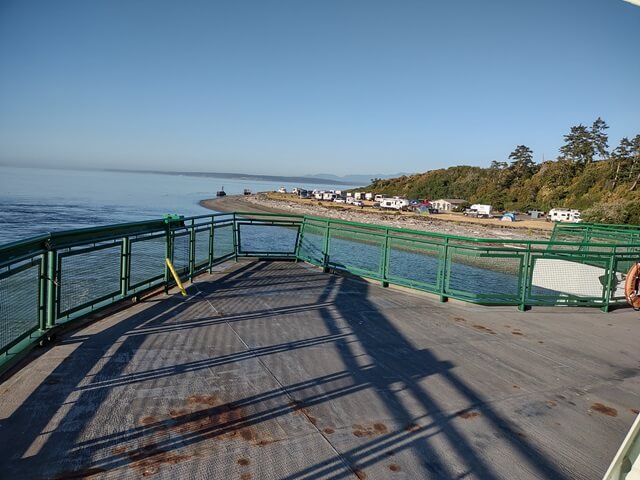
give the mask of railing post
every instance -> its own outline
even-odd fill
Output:
[[[166,230],[166,256],[173,264],[173,247],[171,225],[169,221],[167,221]],[[165,295],[169,293],[169,282],[171,277],[171,273],[168,266],[165,261],[164,286]]]
[[[47,274],[48,270],[47,253],[45,253],[41,256],[40,263],[39,294],[39,310],[38,321],[39,329],[43,331],[48,327],[46,327],[47,317],[46,319],[47,311],[47,299],[46,295],[47,287]]]
[[[387,279],[388,273],[388,266],[387,266],[389,255],[388,250],[389,252],[389,230],[385,228],[385,236],[383,252],[382,259],[382,280],[381,285],[385,288],[389,286],[388,277]]]
[[[214,256],[214,245],[215,231],[214,227],[215,217],[212,217],[210,226],[209,235],[209,248],[208,257],[209,273],[212,273],[213,264]]]
[[[195,267],[195,241],[196,243],[195,224],[193,218],[191,221],[191,226],[189,232],[189,263],[188,261],[189,269],[189,281],[193,282]]]
[[[603,312],[607,313],[609,310],[611,296],[611,292],[614,272],[616,261],[616,247],[613,247],[609,261],[604,294],[604,303],[601,309]]]
[[[445,302],[449,299],[445,294],[445,289],[447,269],[448,259],[449,243],[449,239],[448,237],[444,239],[443,252],[441,259],[440,266],[441,269],[439,281],[440,281],[440,293],[439,298],[440,302]]]
[[[527,308],[526,303],[527,295],[529,288],[529,284],[531,256],[531,244],[527,243],[527,249],[525,255],[524,264],[519,273],[522,282],[521,289],[521,294],[520,303],[518,307],[518,311],[526,311]]]
[[[236,214],[234,211],[233,216],[233,235],[234,255],[234,259],[237,263],[238,259],[239,240],[238,235],[238,226],[237,221]]]
[[[46,255],[47,268],[46,273],[46,302],[45,309],[46,323],[45,327],[50,328],[55,327],[58,283],[57,278],[57,252],[53,250],[49,250]]]
[[[127,296],[129,285],[130,261],[130,243],[128,237],[122,238],[121,255],[121,269],[120,273],[121,285],[121,297],[123,298]]]
[[[330,236],[330,222],[331,221],[327,220],[327,225],[325,231],[325,237],[323,241],[323,272],[329,272],[329,250],[330,244],[329,240]]]
[[[299,255],[303,240],[304,232],[305,221],[305,217],[303,217],[301,221],[299,226],[299,230],[297,242],[295,249],[295,262],[298,263],[300,259]]]

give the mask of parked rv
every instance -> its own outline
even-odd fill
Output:
[[[335,200],[337,196],[335,193],[331,192],[323,192],[322,195],[322,200],[327,201],[333,201]]]
[[[559,208],[550,209],[547,219],[549,221],[571,223],[578,223],[582,222],[580,211],[575,209]]]
[[[392,209],[399,210],[406,209],[409,205],[409,201],[406,199],[398,197],[388,198],[381,198],[379,208],[384,209]]]
[[[470,208],[466,209],[463,214],[466,216],[481,218],[491,218],[491,205],[481,204],[473,204]]]
[[[364,194],[365,200],[369,201],[373,200],[373,194],[371,193],[366,193]]]

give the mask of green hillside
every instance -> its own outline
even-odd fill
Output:
[[[613,151],[608,151],[607,125],[599,118],[590,128],[580,125],[572,128],[570,133],[564,136],[565,142],[557,160],[534,164],[532,151],[523,144],[517,147],[505,162],[494,161],[489,168],[459,166],[385,180],[375,179],[364,190],[389,195],[396,195],[422,199],[461,198],[473,203],[490,203],[495,210],[513,210],[524,211],[535,208],[546,211],[555,207],[576,208],[582,210],[585,220],[599,222],[640,224],[640,134],[631,139],[623,138]]]

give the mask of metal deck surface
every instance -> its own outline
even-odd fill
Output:
[[[640,315],[627,309],[605,314],[596,310],[537,308],[523,314],[515,309],[439,303],[433,299],[322,272],[303,264],[280,262],[229,263],[228,270],[196,279],[186,300],[177,295],[154,297],[69,334],[33,355],[33,359],[0,385],[0,478],[74,478],[235,479],[313,479],[336,478],[383,479],[540,479],[596,479],[602,476],[640,407]]]

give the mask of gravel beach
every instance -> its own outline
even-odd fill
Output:
[[[516,228],[508,226],[483,225],[479,223],[469,223],[439,219],[435,215],[428,216],[385,214],[369,209],[364,210],[327,208],[311,202],[305,204],[269,199],[263,194],[256,194],[247,196],[237,195],[199,201],[200,205],[206,208],[220,212],[285,213],[312,216],[416,230],[444,234],[497,239],[548,240],[550,231],[521,228]]]

